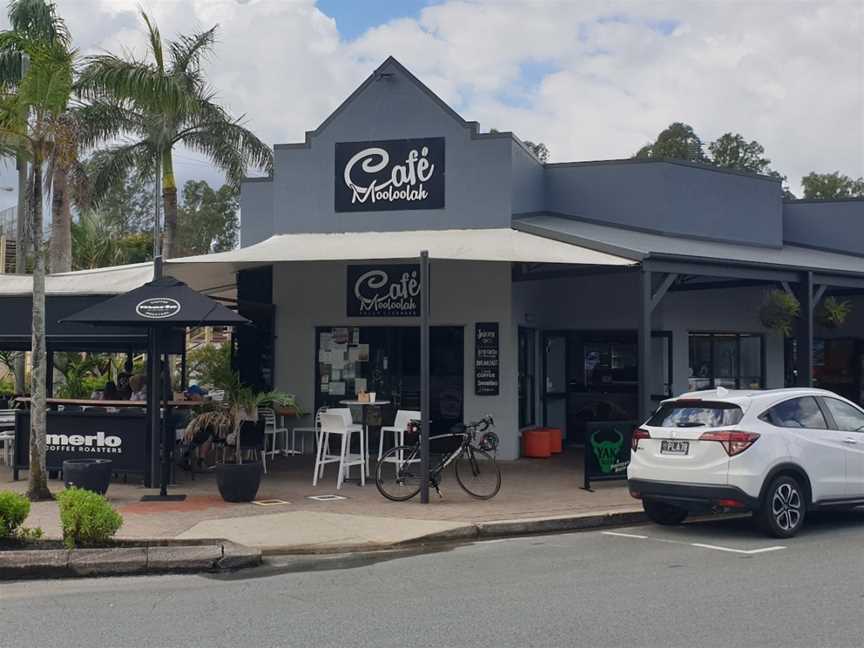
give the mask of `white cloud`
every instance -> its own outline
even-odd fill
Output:
[[[689,121],[706,141],[732,130],[763,143],[776,168],[789,176],[794,185],[806,172],[840,170],[853,176],[864,175],[864,11],[860,2],[755,2],[603,2],[597,1],[447,2],[425,8],[417,19],[399,19],[372,28],[354,42],[341,40],[336,22],[315,7],[313,0],[148,0],[143,6],[155,16],[165,38],[220,24],[215,55],[207,64],[210,81],[232,113],[246,115],[249,126],[270,143],[302,141],[305,131],[315,128],[385,57],[393,54],[468,119],[547,143],[555,161],[627,157],[672,121]],[[143,27],[137,15],[138,0],[57,0],[83,54],[126,47],[144,53]],[[203,176],[216,183],[218,175],[186,152],[178,163],[180,179]],[[543,78],[522,79],[525,65],[544,71]]]

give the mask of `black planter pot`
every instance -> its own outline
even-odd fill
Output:
[[[110,482],[112,470],[112,461],[108,459],[92,458],[64,460],[63,464],[63,476],[66,487],[75,487],[92,491],[103,495],[107,492]]]
[[[255,461],[243,464],[217,464],[215,468],[219,493],[226,502],[248,502],[253,501],[259,489],[261,478],[261,465]]]

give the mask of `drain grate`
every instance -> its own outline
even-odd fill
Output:
[[[307,499],[318,501],[333,501],[344,500],[348,499],[347,497],[333,494],[327,495],[307,496]]]
[[[267,499],[263,500],[254,500],[252,503],[255,505],[264,507],[281,505],[290,504],[290,502],[285,500],[277,499]]]

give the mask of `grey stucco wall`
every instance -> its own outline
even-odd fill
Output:
[[[309,145],[276,146],[275,153],[274,204],[274,228],[277,233],[314,232],[381,231],[426,229],[509,227],[512,210],[510,202],[511,137],[505,134],[472,136],[472,128],[441,105],[393,64],[381,67],[381,72],[391,72],[394,76],[372,82],[358,93],[315,134],[309,137]],[[334,210],[334,156],[336,142],[366,141],[444,136],[446,165],[445,204],[444,209],[339,213]]]
[[[814,202],[806,201],[785,203],[783,207],[784,233],[784,240],[789,243],[838,250],[860,255],[864,253],[864,200]],[[864,259],[862,259],[862,270],[864,270]]]
[[[264,179],[252,179],[242,182],[240,197],[240,246],[245,247],[264,240],[273,235],[273,181]]]
[[[547,165],[545,175],[545,210],[664,233],[772,246],[782,245],[782,207],[780,183],[761,178],[722,172],[674,163],[623,160],[598,163]]]
[[[516,375],[516,334],[511,317],[510,266],[504,263],[460,262],[432,261],[432,325],[464,326],[464,417],[470,420],[492,413],[501,442],[499,456],[504,459],[516,458],[518,450]],[[346,313],[346,263],[338,262],[278,263],[274,268],[274,301],[277,307],[276,388],[296,394],[303,405],[310,410],[314,402],[315,326],[418,326],[418,318],[347,318]],[[475,396],[474,391],[474,323],[496,321],[500,323],[500,396]]]
[[[512,213],[520,213],[540,211],[544,210],[544,167],[516,141],[511,141],[512,164],[511,203]]]

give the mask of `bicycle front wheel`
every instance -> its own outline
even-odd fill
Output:
[[[461,487],[469,494],[480,499],[490,499],[497,494],[501,486],[501,474],[499,466],[493,457],[484,451],[468,446],[456,460],[455,465],[455,475]]]
[[[405,501],[414,497],[420,491],[422,470],[419,449],[415,446],[397,446],[386,452],[378,463],[376,473],[376,487],[383,496],[393,501]]]

